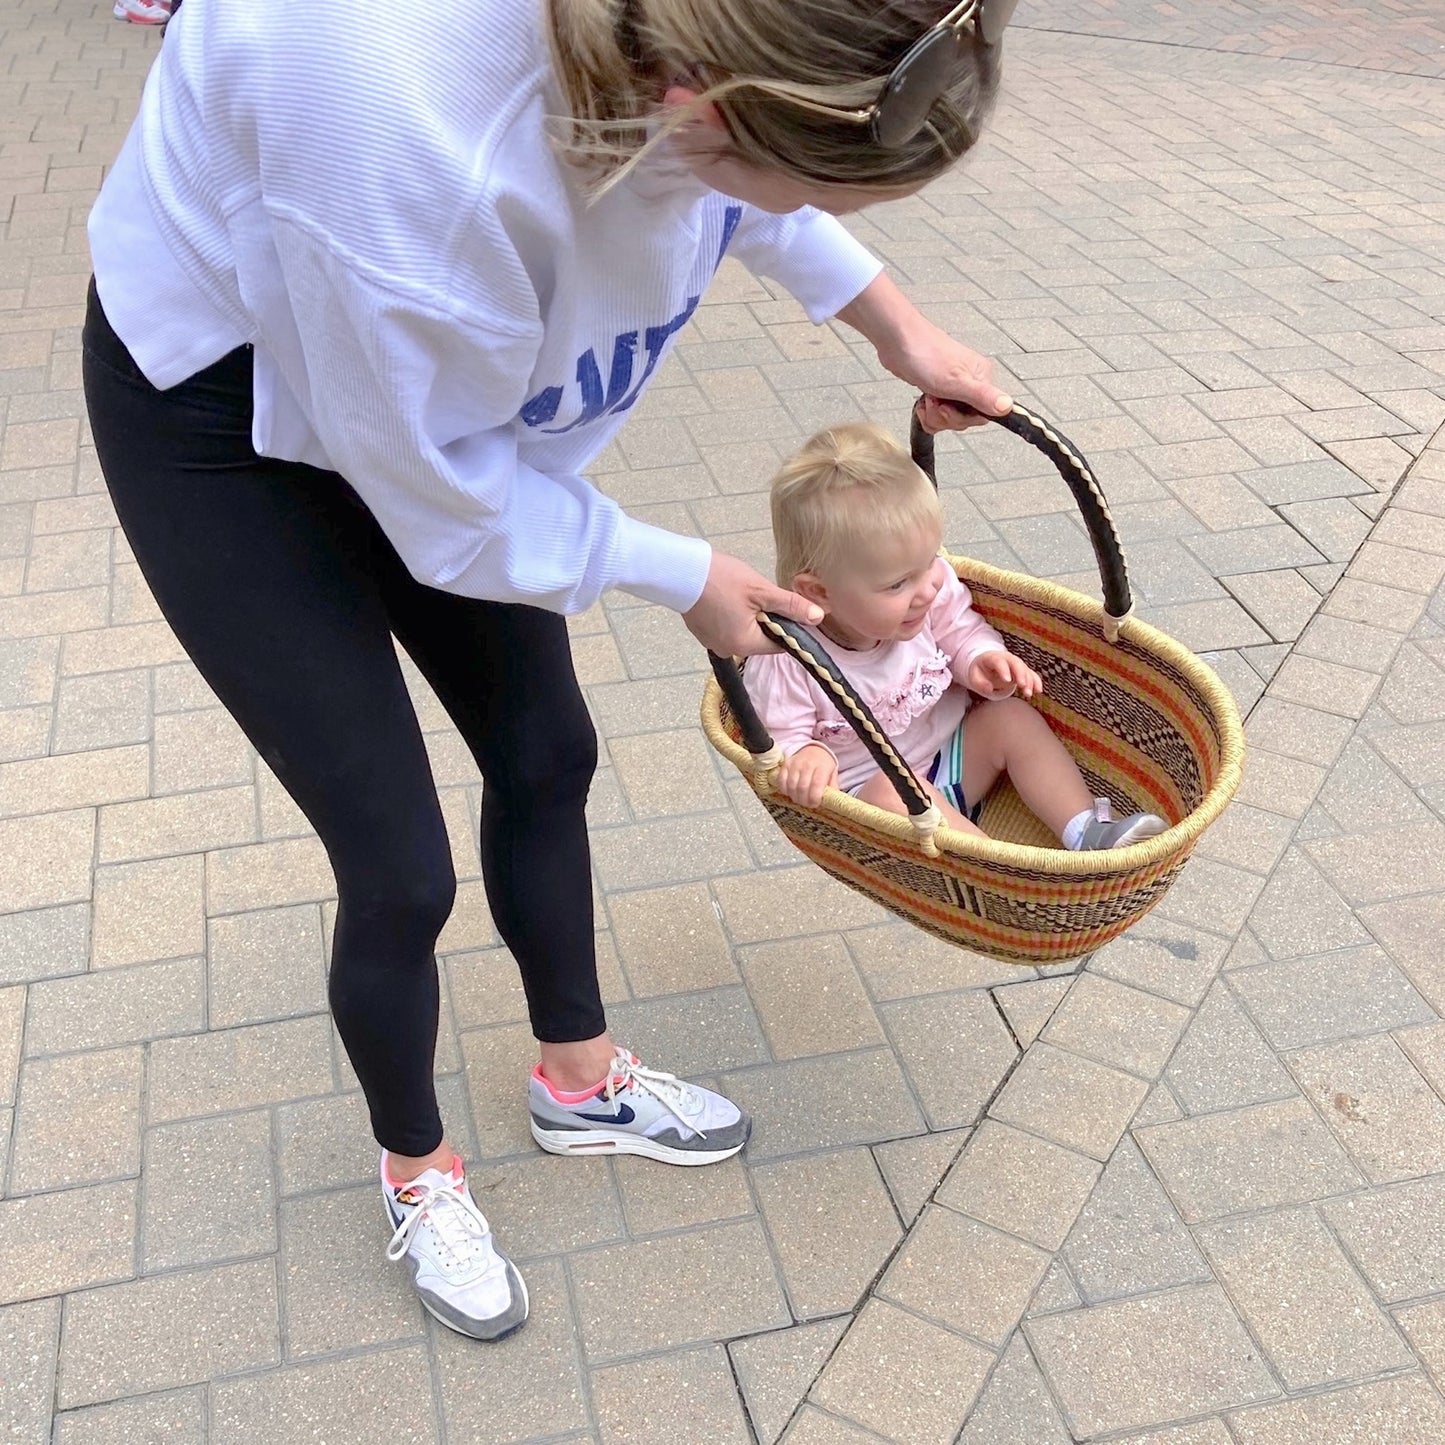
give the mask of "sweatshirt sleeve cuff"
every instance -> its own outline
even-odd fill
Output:
[[[789,244],[771,259],[765,270],[797,299],[815,325],[828,320],[850,303],[882,272],[883,263],[849,233],[835,217],[817,212],[801,225]]]
[[[624,514],[620,518],[616,541],[616,570],[611,585],[645,600],[666,606],[679,613],[686,612],[698,601],[706,581],[712,558],[712,547],[705,540],[681,535],[641,522]]]

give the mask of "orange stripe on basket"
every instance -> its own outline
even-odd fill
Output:
[[[1016,952],[1027,959],[1076,957],[1120,934],[1136,920],[1131,917],[1114,923],[1066,932],[1044,932],[1039,929],[1012,929],[961,908],[940,905],[892,886],[884,879],[840,855],[816,849],[794,838],[795,846],[821,866],[858,882],[865,893],[877,899],[880,895],[893,899],[907,914],[928,916],[952,934]]]
[[[1049,720],[1056,734],[1073,741],[1086,755],[1107,761],[1120,774],[1134,782],[1142,792],[1155,802],[1166,817],[1172,806],[1181,801],[1177,784],[1173,795],[1161,788],[1158,776],[1143,769],[1127,754],[1110,747],[1103,739],[1110,735],[1105,732],[1098,735],[1087,733],[1068,721],[1066,717],[1050,711]]]
[[[1089,664],[1097,676],[1116,679],[1122,685],[1155,703],[1163,713],[1189,734],[1197,755],[1209,756],[1210,740],[1199,729],[1200,702],[1176,686],[1164,686],[1158,680],[1158,673],[1121,649],[1107,650],[1089,644],[1089,640],[1075,629],[1063,630],[1056,625],[1036,629],[1035,638],[1048,642],[1055,653],[1077,664]]]
[[[1022,869],[994,863],[975,863],[957,854],[945,853],[933,858],[912,854],[892,839],[832,814],[826,816],[826,824],[866,845],[910,863],[949,874],[961,882],[982,891],[995,891],[1060,903],[1112,896],[1120,897],[1138,888],[1150,885],[1171,868],[1178,855],[1172,855],[1147,868],[1119,874],[1086,876],[1078,881],[1065,875],[1038,876]],[[794,845],[811,857],[841,857],[823,852],[817,845],[811,846],[779,823]],[[850,861],[847,869],[874,886],[878,881],[877,875]]]
[[[1097,885],[1100,880],[1097,876],[1084,883],[1073,883],[1062,874],[1045,879],[1034,879],[1024,875],[1008,874],[1006,883],[1001,882],[999,871],[974,871],[972,865],[955,855],[941,855],[948,863],[947,871],[960,881],[979,889],[1005,891],[1009,894],[1059,903],[1086,902],[1108,896],[1120,897],[1137,888],[1150,884],[1166,871],[1173,858],[1146,871],[1113,875],[1110,880],[1118,879],[1122,886],[1113,892],[1091,891],[1089,884]],[[930,863],[936,866],[941,859],[931,859]]]

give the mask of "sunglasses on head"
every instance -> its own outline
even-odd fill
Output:
[[[955,81],[967,43],[966,29],[970,24],[978,41],[987,46],[998,46],[1018,0],[963,0],[909,48],[884,82],[876,102],[863,109],[849,109],[790,95],[791,102],[813,111],[868,126],[873,141],[883,149],[899,149],[921,131],[933,107]]]

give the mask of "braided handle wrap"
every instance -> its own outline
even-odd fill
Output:
[[[942,823],[942,813],[827,651],[801,625],[774,613],[759,616],[761,629],[804,667],[834,702],[904,802],[925,853],[931,856],[938,852],[933,835]],[[783,759],[758,715],[745,686],[737,662],[709,652],[712,669],[738,725],[743,744],[753,756],[756,772],[768,771]]]
[[[834,660],[800,624],[774,614],[764,614],[759,620],[764,631],[807,670],[833,700],[886,777],[892,782],[912,817],[921,817],[933,807],[931,797],[895,748],[865,703],[857,694]]]
[[[1008,415],[989,418],[1038,448],[1056,467],[1073,494],[1088,532],[1101,578],[1105,612],[1104,635],[1109,642],[1117,641],[1120,624],[1131,614],[1133,606],[1124,555],[1105,496],[1090,466],[1075,446],[1052,425],[1016,402]],[[934,437],[923,429],[915,409],[912,417],[910,438],[913,460],[937,486]]]

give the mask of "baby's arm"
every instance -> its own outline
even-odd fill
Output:
[[[838,770],[834,754],[812,736],[821,717],[811,681],[796,661],[780,654],[754,657],[744,671],[748,688],[762,721],[785,756],[774,782],[784,795],[805,806],[817,806],[826,787],[837,786]]]
[[[930,612],[935,639],[949,660],[953,677],[959,683],[986,698],[997,699],[1018,693],[1027,699],[1044,690],[1040,676],[1007,650],[1003,638],[972,605],[971,594],[945,561],[938,564],[947,575]]]

